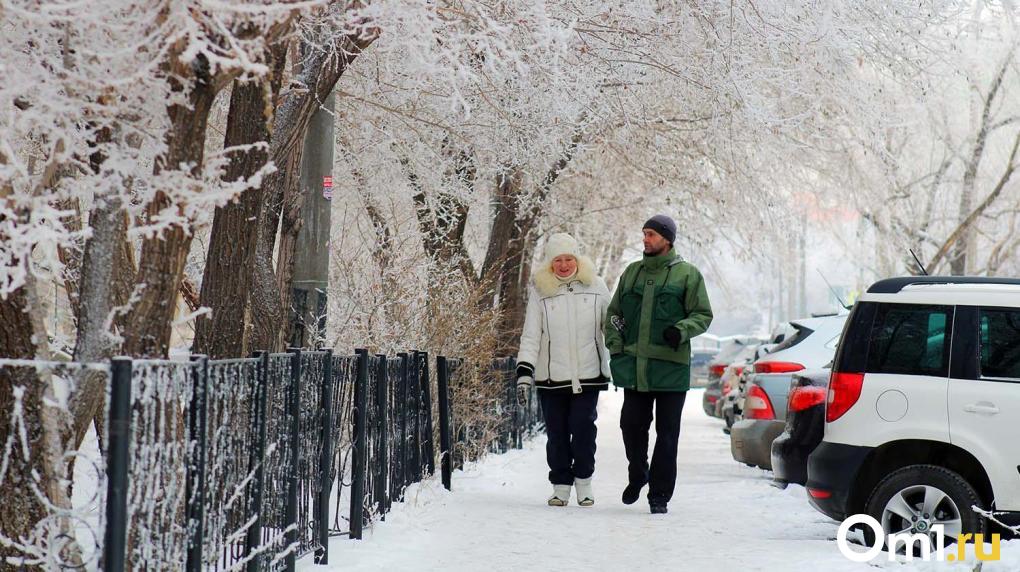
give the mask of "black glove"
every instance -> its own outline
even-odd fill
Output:
[[[674,326],[670,326],[663,331],[662,336],[668,345],[674,350],[678,350],[683,338],[683,334],[679,329]]]

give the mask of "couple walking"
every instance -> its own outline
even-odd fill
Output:
[[[595,469],[597,400],[610,381],[625,392],[620,424],[628,463],[628,482],[621,499],[627,505],[637,501],[644,486],[649,484],[648,499],[651,513],[665,513],[675,487],[680,420],[690,377],[690,339],[706,331],[713,317],[702,276],[697,269],[677,255],[673,247],[676,234],[676,223],[666,215],[655,215],[643,225],[644,257],[624,270],[612,299],[604,280],[596,275],[592,261],[581,253],[577,241],[567,234],[553,234],[546,243],[543,264],[534,272],[517,362],[517,397],[524,404],[532,384],[537,387],[547,432],[546,452],[553,492],[547,503],[551,506],[567,506],[573,485],[579,506],[593,506],[592,476]],[[654,416],[657,435],[650,466],[648,460],[649,429]]]

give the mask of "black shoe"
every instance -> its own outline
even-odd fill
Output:
[[[621,500],[626,505],[630,505],[636,502],[640,496],[640,492],[644,485],[641,484],[629,483],[623,492]]]
[[[666,504],[650,504],[650,510],[651,514],[665,514],[668,512]]]

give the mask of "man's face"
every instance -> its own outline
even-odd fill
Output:
[[[658,256],[668,251],[670,247],[669,241],[653,230],[649,229],[643,229],[644,239],[643,237],[644,254],[650,256]]]

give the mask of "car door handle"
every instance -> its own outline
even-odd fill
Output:
[[[988,415],[994,415],[999,413],[999,409],[994,404],[982,403],[978,403],[976,404],[968,404],[963,407],[964,412]]]

